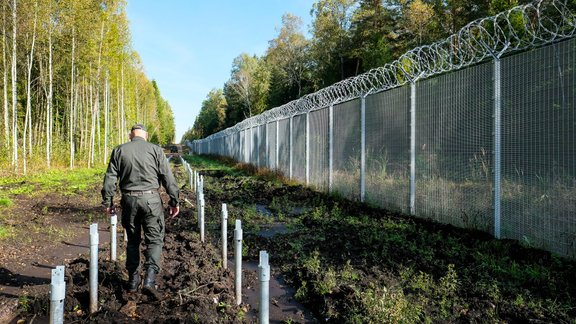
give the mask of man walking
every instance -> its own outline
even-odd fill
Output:
[[[179,190],[169,167],[168,162],[162,149],[158,146],[148,142],[146,128],[141,124],[137,124],[132,127],[130,135],[131,142],[120,145],[113,149],[104,179],[102,191],[103,205],[110,216],[114,212],[113,199],[118,183],[122,194],[121,202],[122,212],[121,222],[127,233],[128,241],[127,245],[126,266],[129,276],[128,291],[133,292],[137,290],[141,280],[140,273],[140,255],[141,233],[143,229],[146,247],[144,267],[145,275],[143,291],[155,295],[155,279],[161,268],[160,263],[164,239],[165,228],[163,203],[158,192],[160,185],[164,186],[170,198],[169,204],[171,219],[179,214]]]

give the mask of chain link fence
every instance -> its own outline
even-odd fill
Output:
[[[409,51],[393,63],[339,83],[254,117],[206,138],[188,144],[194,153],[223,155],[264,168],[274,169],[322,191],[331,192],[388,209],[463,227],[489,232],[498,238],[510,238],[572,258],[576,257],[576,38],[576,18],[563,1],[538,1],[469,24],[446,40]]]

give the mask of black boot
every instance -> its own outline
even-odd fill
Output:
[[[149,296],[152,300],[160,300],[160,296],[157,291],[156,289],[156,285],[155,281],[156,275],[157,274],[155,270],[151,268],[150,268],[146,270],[146,275],[144,280],[144,284],[142,289],[145,294]]]
[[[141,278],[139,272],[134,272],[136,273],[129,274],[129,278],[127,290],[130,292],[135,292],[140,284]]]

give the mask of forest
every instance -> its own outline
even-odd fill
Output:
[[[146,124],[152,142],[162,145],[174,142],[175,128],[173,115],[170,105],[162,97],[155,81],[148,79],[138,53],[132,48],[129,24],[126,13],[126,0],[4,0],[0,6],[0,147],[0,169],[4,173],[24,174],[34,169],[49,169],[55,167],[87,167],[107,163],[109,151],[115,146],[128,140],[128,131],[131,124],[138,122]]]
[[[345,79],[391,62],[410,49],[448,37],[473,20],[491,15],[530,2],[525,0],[447,0],[316,0],[310,9],[311,25],[303,26],[302,19],[289,13],[284,15],[276,37],[270,41],[266,52],[261,57],[243,52],[233,60],[229,79],[221,89],[214,89],[208,93],[194,124],[183,136],[182,141],[200,139],[227,128],[243,120],[296,99]],[[308,26],[309,38],[303,30]]]

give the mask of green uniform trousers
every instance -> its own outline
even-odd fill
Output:
[[[144,233],[144,241],[146,246],[144,268],[145,270],[152,268],[158,273],[161,268],[161,256],[164,240],[165,229],[163,205],[159,193],[155,192],[135,196],[131,195],[123,194],[121,202],[122,210],[122,226],[126,229],[128,241],[127,243],[126,268],[130,274],[140,270],[140,248],[142,237],[142,230]]]

